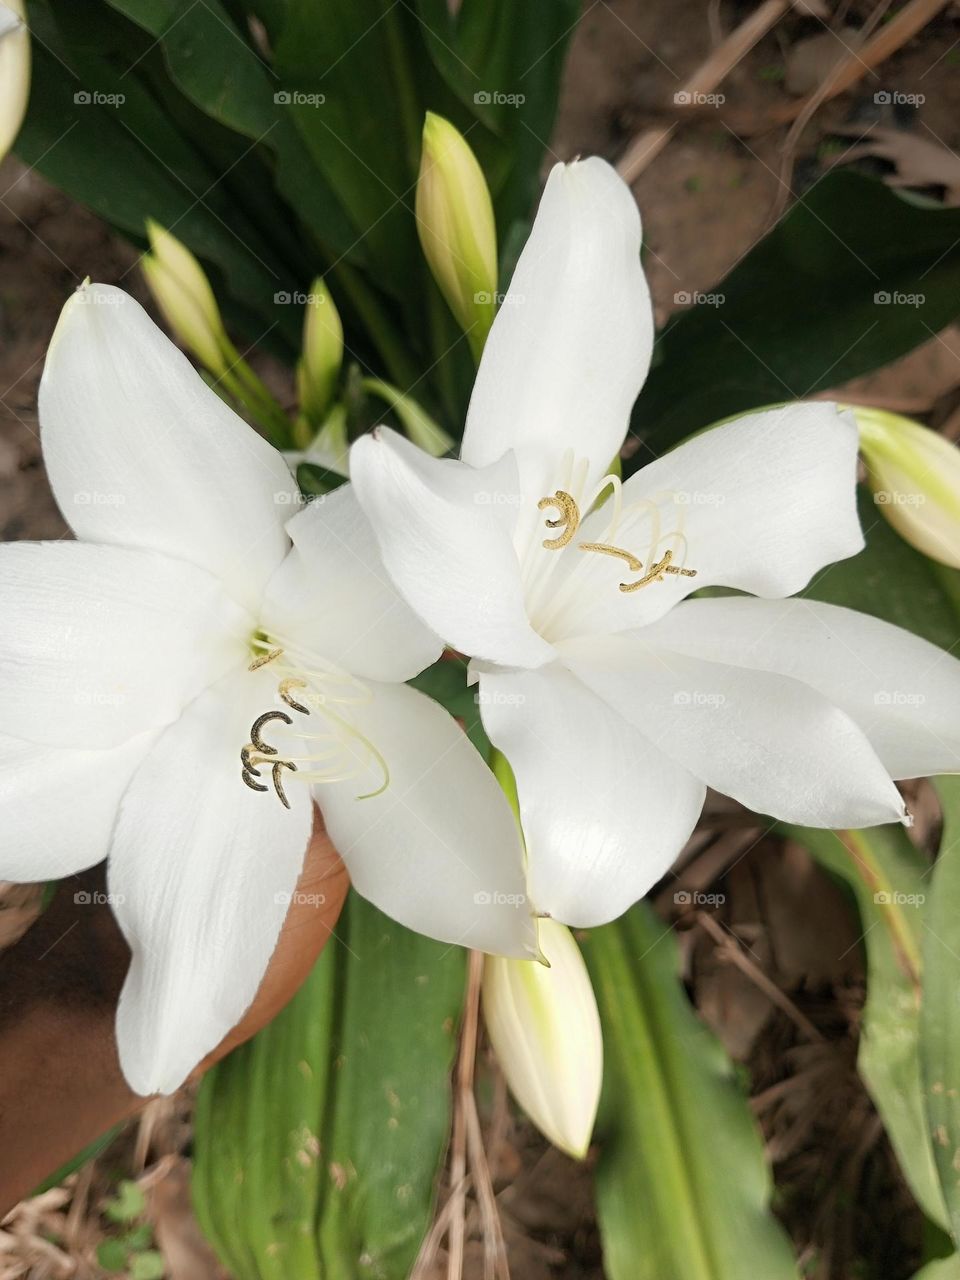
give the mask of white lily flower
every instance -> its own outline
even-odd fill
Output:
[[[858,552],[864,544],[855,509],[856,427],[832,405],[802,403],[746,417],[700,435],[640,470],[624,484],[606,473],[626,434],[630,410],[647,372],[653,341],[651,306],[640,262],[640,220],[631,192],[604,161],[593,158],[552,170],[533,229],[487,343],[468,414],[461,461],[436,461],[383,429],[354,445],[350,470],[359,499],[375,526],[386,566],[417,613],[452,645],[472,657],[484,726],[515,772],[533,906],[569,924],[587,926],[611,920],[645,893],[669,868],[696,823],[708,785],[763,813],[814,827],[856,827],[907,819],[894,779],[960,769],[960,664],[937,648],[893,626],[849,610],[788,598],[824,566]],[[683,600],[692,590],[714,585],[760,597]]]
[[[0,789],[4,819],[0,880],[33,881],[65,876],[109,857],[107,887],[133,956],[118,1010],[119,1057],[130,1085],[141,1094],[172,1091],[239,1020],[256,993],[278,937],[310,837],[314,799],[359,891],[403,924],[448,941],[521,956],[535,948],[533,925],[520,901],[525,887],[515,818],[492,776],[455,722],[438,704],[402,683],[439,656],[440,645],[398,596],[383,570],[371,530],[349,486],[293,515],[300,496],[283,458],[231,412],[133,300],[118,289],[92,284],[68,301],[50,347],[40,392],[43,450],[53,490],[79,541],[0,546]]]
[[[29,97],[31,65],[30,39],[23,0],[9,0],[0,4],[0,160],[6,155],[18,135],[26,110]]]

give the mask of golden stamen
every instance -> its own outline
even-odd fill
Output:
[[[673,551],[668,549],[662,559],[651,566],[647,573],[639,581],[629,584],[621,583],[619,588],[622,593],[629,593],[635,591],[655,581],[663,581],[666,574],[685,576],[690,577],[695,576],[698,571],[671,564]]]
[[[542,498],[538,503],[538,509],[545,510],[554,506],[561,514],[559,520],[547,519],[545,523],[548,528],[562,528],[563,532],[556,539],[545,539],[542,544],[545,549],[560,549],[569,543],[574,536],[580,523],[580,513],[575,499],[568,493],[562,490],[557,490],[554,495]]]
[[[294,699],[288,691],[292,688],[309,688],[308,681],[293,677],[289,677],[282,680],[279,685],[279,695],[285,703],[302,714],[310,715],[309,709]]]
[[[259,734],[266,723],[276,720],[282,721],[288,725],[292,725],[292,718],[282,711],[269,711],[257,718],[251,728],[251,744],[257,750],[267,755],[278,755],[277,749],[264,742]]]
[[[249,671],[253,672],[273,661],[283,654],[283,648],[276,648],[264,654],[260,655],[252,661],[248,668]]]
[[[242,780],[250,789],[260,792],[266,792],[270,789],[266,785],[253,780],[261,776],[259,771],[250,760],[250,745],[243,747],[241,752],[242,770]]]
[[[628,564],[631,571],[638,572],[642,569],[642,561],[628,551],[602,543],[581,543],[578,549],[605,554],[624,559]]]
[[[294,772],[297,772],[297,765],[293,762],[281,760],[276,762],[273,766],[272,771],[272,779],[274,788],[276,793],[283,804],[288,810],[291,807],[283,788],[281,780],[281,773],[282,769],[286,768]],[[263,786],[263,790],[268,789]]]

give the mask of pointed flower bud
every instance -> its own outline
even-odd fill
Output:
[[[960,449],[936,431],[902,416],[871,408],[851,406],[859,426],[861,450],[876,503],[905,540],[929,557],[948,566],[960,568]]]
[[[416,197],[416,216],[421,245],[433,276],[459,324],[467,334],[474,354],[478,359],[495,314],[497,282],[496,230],[490,193],[477,159],[461,133],[447,120],[428,111],[423,131],[423,145]]]
[[[303,351],[297,373],[301,412],[313,423],[322,423],[332,403],[341,368],[344,348],[342,323],[336,307],[322,277],[318,277],[311,287],[304,318]]]
[[[490,956],[485,959],[482,993],[487,1030],[514,1097],[549,1140],[570,1155],[581,1159],[588,1149],[599,1101],[602,1076],[602,1038],[598,1010],[586,966],[570,930],[552,919],[539,920],[540,947],[549,965]]]
[[[205,367],[217,376],[222,376],[228,365],[228,358],[233,352],[226,335],[214,294],[201,265],[188,248],[171,233],[152,220],[147,221],[147,231],[152,253],[144,256],[141,263],[150,290],[174,333]]]
[[[4,157],[15,141],[25,114],[29,95],[31,63],[30,43],[23,0],[7,0],[0,4],[0,160]]]

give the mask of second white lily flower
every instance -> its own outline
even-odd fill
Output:
[[[460,462],[431,459],[388,430],[360,440],[351,451],[351,472],[358,495],[376,529],[385,564],[414,610],[449,643],[471,657],[485,729],[515,770],[534,906],[569,924],[587,926],[610,921],[665,874],[693,828],[709,785],[761,813],[813,827],[857,827],[906,819],[895,779],[960,769],[960,662],[907,632],[844,608],[789,598],[826,566],[864,547],[855,507],[856,427],[831,404],[798,404],[749,416],[701,435],[641,469],[623,485],[608,472],[628,429],[630,411],[650,364],[653,341],[652,307],[640,263],[641,223],[631,192],[605,162],[595,158],[552,170],[536,221],[486,345],[469,409]],[[758,597],[683,600],[693,589],[731,587]]]

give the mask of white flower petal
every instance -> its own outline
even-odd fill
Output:
[[[479,698],[484,725],[492,741],[505,755],[515,774],[527,851],[530,894],[537,910],[575,926],[593,926],[614,919],[640,898],[668,871],[692,830],[702,809],[705,785],[655,747],[627,721],[557,663],[534,672],[481,673]]]
[[[550,173],[532,230],[486,344],[469,409],[462,451],[463,460],[477,467],[488,465],[513,448],[519,456],[525,496],[535,502],[551,489],[550,480],[559,458],[568,448],[592,461],[591,476],[603,475],[618,452],[627,430],[630,411],[649,368],[653,342],[653,319],[648,288],[640,264],[641,224],[631,190],[605,161],[594,157],[568,165],[557,164]]]
[[[553,650],[528,624],[521,585],[520,568],[511,538],[519,503],[515,464],[511,455],[479,471],[454,460],[433,459],[391,430],[382,428],[356,442],[351,452],[351,473],[356,494],[375,530],[386,567],[417,614],[448,643],[472,656],[520,666],[537,666],[553,657]]]
[[[0,848],[0,881],[33,882],[58,879],[94,865],[106,858],[121,797],[132,775],[157,737],[149,732],[109,750],[84,750],[72,748],[51,748],[0,735],[0,809],[3,815],[3,836]]]
[[[242,660],[253,623],[210,575],[188,563],[149,552],[71,542],[19,543],[0,546],[0,724],[9,735],[55,746],[108,747],[175,719],[189,699]]]
[[[712,585],[732,587],[767,597],[784,597],[801,589],[822,566],[856,554],[864,546],[856,509],[857,430],[850,414],[839,415],[833,403],[800,403],[747,416],[697,436],[638,472],[623,486],[623,516],[611,526],[616,507],[610,501],[584,521],[576,542],[607,542],[630,551],[649,568],[667,552],[696,572],[696,577],[667,576],[630,593],[621,592],[618,585],[640,580],[620,559],[583,552],[576,598],[565,610],[562,627],[551,638],[625,630],[655,620],[693,590]]]
[[[787,677],[686,657],[673,651],[646,646],[643,632],[571,642],[564,646],[564,659],[587,685],[638,728],[660,749],[711,786],[758,812],[805,825],[834,828],[859,827],[903,820],[904,810],[900,795],[860,727],[845,713],[808,686]]]
[[[295,546],[269,583],[261,617],[263,627],[271,634],[286,637],[359,676],[388,681],[402,681],[413,677],[440,657],[443,645],[402,599],[383,565],[374,533],[349,484],[313,502],[289,522],[287,530]]]
[[[273,702],[273,684],[266,672],[243,671],[205,692],[162,736],[133,779],[123,799],[108,863],[108,884],[116,914],[133,953],[116,1018],[120,1060],[126,1078],[137,1094],[171,1093],[236,1024],[252,1002],[272,954],[301,868],[312,827],[310,788],[293,782],[285,786],[292,807],[287,811],[274,794],[256,794],[241,782],[239,753],[254,718]]]
[[[768,601],[746,598],[721,598],[687,601],[644,632],[644,641],[689,655],[752,670],[776,672],[803,681],[846,712],[860,727],[893,778],[907,778],[942,773],[960,773],[960,662],[940,648],[894,625],[849,609],[802,599]]]
[[[520,956],[536,954],[535,936],[526,895],[521,844],[512,812],[495,779],[453,717],[425,695],[402,685],[371,684],[373,700],[356,711],[355,724],[383,757],[389,769],[389,783],[380,795],[368,795],[383,785],[383,771],[357,743],[356,776],[341,782],[318,785],[315,791],[330,836],[348,869],[355,888],[383,911],[406,926],[440,940],[503,955]]]
[[[248,607],[255,607],[264,584],[289,547],[283,525],[299,495],[284,459],[227,407],[131,296],[107,285],[88,285],[77,292],[65,306],[51,343],[38,396],[44,457],[54,493],[68,523],[79,538],[161,551],[194,562],[222,579],[234,596]]]

